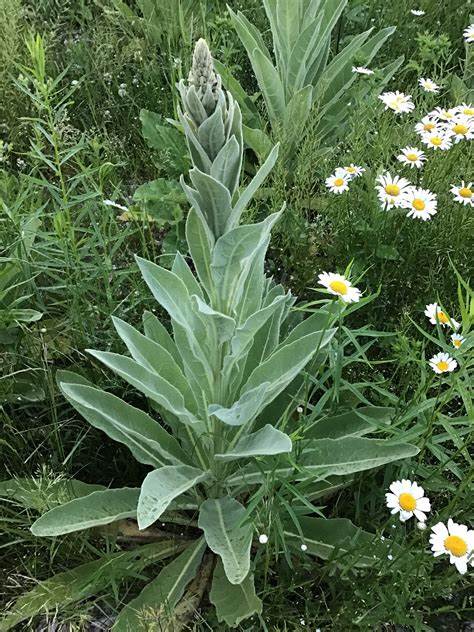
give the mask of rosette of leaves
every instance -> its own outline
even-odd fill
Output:
[[[352,72],[352,65],[370,65],[386,40],[393,34],[395,27],[388,27],[374,34],[372,28],[355,36],[339,51],[342,30],[341,18],[348,0],[262,0],[272,33],[273,52],[269,51],[262,33],[240,11],[236,13],[229,7],[232,23],[247,53],[265,104],[269,123],[275,136],[284,140],[287,151],[285,158],[289,158],[312,112],[316,120],[314,133],[325,146],[330,144],[343,133],[350,110],[347,106],[350,92],[357,75]],[[216,64],[228,89],[233,90],[243,109],[245,123],[244,134],[246,143],[260,156],[267,154],[272,143],[264,130],[266,126],[253,101],[238,82],[222,64]],[[370,93],[375,94],[381,91],[402,63],[402,56],[378,71],[376,84],[366,78],[361,98]],[[336,53],[331,56],[331,40],[337,24],[338,26]]]
[[[109,524],[125,518],[136,519],[140,530],[151,528],[157,520],[164,524],[190,524],[178,555],[118,615],[113,631],[147,630],[147,613],[159,621],[179,604],[189,583],[198,576],[207,583],[209,559],[215,559],[209,595],[220,621],[232,626],[263,609],[254,587],[252,559],[255,508],[247,499],[263,483],[273,489],[301,483],[311,486],[313,496],[332,492],[348,475],[416,454],[415,446],[365,438],[376,426],[380,410],[353,412],[329,418],[292,438],[285,430],[285,411],[293,411],[304,383],[301,371],[319,371],[333,342],[340,306],[330,302],[296,325],[290,311],[296,299],[264,273],[264,261],[271,230],[281,212],[274,213],[258,224],[240,224],[240,216],[277,159],[277,146],[244,189],[238,189],[243,152],[240,108],[229,93],[223,92],[205,42],[197,43],[194,67],[200,72],[179,86],[183,107],[180,116],[193,164],[184,190],[192,206],[185,225],[190,261],[177,253],[171,270],[137,257],[138,266],[153,296],[170,317],[170,330],[151,313],[143,314],[143,332],[116,317],[113,321],[129,355],[92,350],[91,355],[147,397],[154,412],[153,416],[71,373],[61,372],[57,379],[66,398],[87,421],[130,449],[135,459],[151,468],[140,488],[100,489],[49,510],[30,527],[37,536],[55,536]],[[310,553],[326,559],[336,550],[347,550],[359,531],[347,520],[327,520],[304,515],[296,525],[294,512],[285,532],[290,549],[305,537]],[[371,558],[360,556],[357,563],[369,564]],[[370,533],[362,537],[371,542]]]

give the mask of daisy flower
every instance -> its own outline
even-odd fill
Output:
[[[366,171],[363,167],[355,165],[352,162],[349,166],[341,167],[337,168],[335,172],[336,175],[340,175],[351,178],[350,179],[358,177],[362,175]]]
[[[467,43],[473,43],[474,41],[474,24],[471,24],[464,30],[463,35]]]
[[[444,121],[448,121],[453,119],[456,115],[456,109],[454,108],[447,109],[439,107],[436,107],[433,111],[428,114],[437,119]]]
[[[405,193],[410,185],[409,181],[397,175],[393,177],[388,173],[381,175],[377,178],[378,185],[376,187],[380,201],[384,204],[386,208],[395,207],[400,207],[402,203],[404,193]]]
[[[438,122],[433,116],[427,115],[420,122],[415,125],[415,129],[419,134],[423,134],[428,132],[432,132],[437,129]]]
[[[420,150],[414,147],[407,146],[401,150],[401,154],[397,156],[398,161],[402,162],[402,163],[411,167],[421,168],[426,158],[425,154]]]
[[[465,341],[465,338],[461,335],[457,333],[455,333],[450,336],[453,346],[458,350]]]
[[[443,311],[439,305],[436,302],[431,304],[426,305],[424,313],[429,319],[431,324],[435,325],[439,323],[442,326],[450,326],[456,330],[459,328],[460,324]]]
[[[455,108],[457,113],[466,116],[470,117],[474,117],[474,107],[470,104],[463,103]]]
[[[357,302],[360,300],[361,292],[358,288],[354,287],[351,283],[345,276],[335,273],[328,273],[324,272],[319,275],[319,283],[328,289],[331,294],[339,296],[345,303]]]
[[[425,15],[425,11],[421,10],[412,9],[410,12],[414,15],[417,16],[421,16]]]
[[[383,102],[385,106],[385,110],[391,109],[398,114],[411,112],[415,107],[411,99],[411,95],[406,95],[398,91],[395,92],[386,92],[380,95],[379,94],[379,99]]]
[[[421,135],[421,140],[426,146],[431,148],[435,150],[447,150],[451,148],[452,142],[449,134],[443,131],[439,130],[435,130]]]
[[[374,71],[362,66],[354,67],[353,65],[352,70],[352,72],[355,73],[365,75],[370,75],[374,74]]]
[[[389,488],[391,492],[385,494],[387,507],[391,510],[391,514],[399,513],[400,521],[405,522],[414,515],[422,523],[426,520],[426,513],[431,510],[429,499],[424,496],[424,489],[416,483],[406,479],[399,481],[394,481]]]
[[[459,115],[449,122],[447,126],[452,138],[456,143],[462,140],[471,140],[474,136],[474,122],[470,117]]]
[[[430,79],[428,78],[420,78],[418,82],[422,89],[426,92],[432,93],[436,93],[440,91],[440,86],[438,85]]]
[[[448,353],[440,352],[434,356],[429,360],[429,364],[435,373],[440,374],[453,371],[458,367],[456,360],[450,357]]]
[[[455,523],[452,519],[449,519],[447,526],[441,522],[438,523],[431,528],[432,532],[430,539],[431,548],[434,556],[437,557],[443,554],[448,554],[450,557],[450,563],[455,565],[458,571],[462,574],[467,573],[467,564],[470,556],[474,548],[474,530],[468,530],[467,526]]]
[[[411,217],[423,220],[424,221],[429,220],[437,211],[437,195],[426,189],[414,187],[409,187],[404,194],[401,206],[408,209],[407,217]]]
[[[453,185],[450,190],[454,196],[454,200],[465,205],[474,206],[474,191],[473,186],[471,182],[466,183],[463,181],[461,181],[461,185],[457,186]]]
[[[333,174],[325,180],[326,187],[333,193],[342,193],[348,190],[349,186],[348,187],[349,178],[347,175]]]

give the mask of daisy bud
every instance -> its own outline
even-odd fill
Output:
[[[268,536],[266,534],[262,534],[259,536],[259,540],[260,544],[266,544],[268,541]]]

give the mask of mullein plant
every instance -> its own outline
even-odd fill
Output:
[[[239,10],[236,14],[229,6],[231,21],[247,53],[266,107],[268,121],[275,137],[285,140],[285,163],[291,160],[305,126],[312,115],[316,135],[323,146],[332,145],[344,132],[346,122],[351,112],[351,89],[358,78],[358,94],[360,99],[381,91],[401,65],[403,56],[379,70],[375,81],[360,78],[360,68],[355,68],[354,64],[371,64],[382,46],[395,30],[392,26],[375,33],[370,29],[353,37],[344,47],[339,50],[343,24],[342,17],[348,0],[262,0],[272,36],[272,52],[267,48],[263,34]],[[245,142],[259,155],[265,155],[271,142],[265,131],[265,124],[253,101],[225,67],[219,63],[218,68],[222,73],[227,87],[234,87],[243,108]],[[336,53],[330,57],[332,36],[337,24]],[[362,68],[366,75],[375,73]]]
[[[376,537],[357,529],[349,520],[312,517],[310,499],[330,494],[352,474],[417,454],[417,447],[364,437],[378,428],[388,409],[366,406],[334,416],[325,414],[308,428],[301,427],[291,436],[285,431],[307,385],[301,373],[314,374],[322,367],[332,346],[337,345],[336,326],[346,308],[342,302],[326,302],[303,321],[293,319],[295,297],[264,273],[264,262],[272,228],[282,211],[272,213],[258,224],[240,224],[241,216],[278,157],[277,145],[246,187],[239,188],[243,154],[241,110],[231,94],[223,90],[205,40],[197,42],[188,81],[178,84],[183,109],[179,114],[192,162],[188,183],[181,182],[191,206],[185,227],[190,260],[177,253],[171,270],[137,257],[138,266],[157,303],[170,315],[171,333],[150,311],[143,315],[143,333],[117,317],[113,322],[130,355],[90,350],[90,354],[142,393],[149,401],[153,416],[69,372],[58,373],[59,388],[75,409],[91,424],[127,446],[139,462],[151,467],[140,488],[99,489],[49,510],[30,527],[36,536],[56,536],[134,518],[140,530],[147,530],[159,520],[169,539],[177,532],[172,523],[189,526],[176,542],[177,556],[118,614],[113,631],[145,630],[176,608],[193,578],[210,582],[209,599],[216,607],[218,619],[232,627],[263,609],[254,587],[254,539],[258,528],[258,503],[266,494],[290,488],[304,489],[305,505],[280,516],[285,553],[301,552],[327,559],[339,551],[348,551],[355,538],[370,548],[369,555],[358,555],[355,564],[373,564]],[[290,509],[291,499],[283,505]]]

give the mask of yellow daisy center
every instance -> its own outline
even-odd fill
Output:
[[[420,199],[417,198],[412,201],[412,205],[414,209],[418,211],[422,211],[424,210],[426,206],[425,202],[421,199]]]
[[[465,115],[470,116],[474,115],[474,109],[470,108],[464,108],[462,112]]]
[[[410,161],[414,162],[418,160],[418,155],[414,153],[408,153],[407,155],[406,153],[406,158]]]
[[[428,122],[424,124],[424,130],[429,131],[433,130],[435,128],[435,124],[431,122]]]
[[[445,324],[449,322],[449,317],[442,311],[438,311],[437,314],[438,321]]]
[[[416,500],[412,494],[408,493],[402,493],[399,497],[399,504],[401,508],[405,511],[413,511],[416,507]]]
[[[440,146],[442,143],[442,139],[438,136],[433,136],[431,139],[431,143],[436,146]]]
[[[347,284],[343,281],[339,280],[335,280],[335,281],[330,282],[329,287],[335,292],[341,295],[343,295],[347,294],[348,289]]]
[[[444,541],[444,546],[450,553],[456,557],[462,557],[466,554],[468,549],[466,541],[462,538],[458,536],[454,535],[449,535]]]
[[[459,189],[459,195],[464,198],[471,198],[473,194],[471,189],[467,187],[463,187]]]
[[[449,367],[447,362],[445,361],[439,361],[436,366],[442,372],[443,372],[447,371]]]
[[[461,347],[462,341],[458,339],[454,339],[453,342],[454,346],[457,348]]]
[[[465,125],[461,123],[458,123],[453,126],[453,131],[457,134],[463,135],[467,133],[468,131],[468,127]]]
[[[394,196],[398,196],[400,193],[400,188],[395,184],[387,184],[385,187],[385,192],[389,195]]]
[[[334,181],[334,185],[337,186],[342,186],[344,183],[344,179],[342,178],[336,178]]]
[[[451,119],[455,116],[453,114],[447,111],[443,111],[440,115],[440,116],[445,118],[446,119]]]
[[[356,172],[356,168],[351,166],[347,167],[345,167],[345,169],[348,173],[352,173]]]

